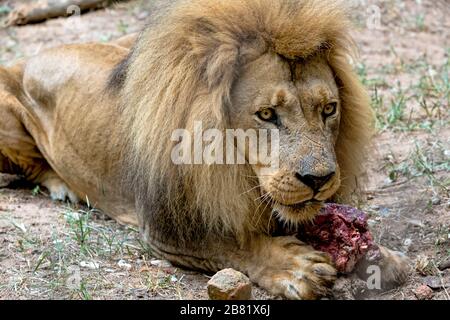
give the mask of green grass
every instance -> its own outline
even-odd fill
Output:
[[[421,13],[422,14],[417,14],[415,18],[415,27],[416,27],[418,31],[426,31],[425,16],[425,14]]]
[[[117,30],[123,35],[125,35],[129,33],[128,31],[129,27],[129,25],[122,20],[120,20],[117,26]]]
[[[94,209],[88,208],[77,209],[68,207],[61,212],[61,221],[54,221],[60,226],[51,232],[50,239],[43,237],[18,221],[4,217],[14,228],[16,258],[22,261],[27,261],[26,265],[21,264],[8,272],[15,274],[14,281],[3,286],[15,291],[22,290],[26,287],[33,292],[33,296],[44,296],[51,299],[72,298],[87,300],[94,299],[98,290],[105,290],[109,287],[114,287],[115,283],[106,278],[110,273],[109,269],[119,272],[123,271],[118,265],[118,261],[122,260],[131,261],[142,259],[146,261],[150,259],[150,252],[145,244],[141,241],[139,231],[132,227],[122,227],[111,221],[99,221],[103,216]],[[175,286],[175,283],[170,283],[163,279],[158,282],[158,290],[168,290],[170,285]],[[80,273],[80,279],[75,285],[70,282],[74,274],[74,269]]]
[[[440,194],[447,198],[450,197],[450,178],[447,176],[450,171],[450,158],[446,153],[446,143],[440,140],[439,137],[435,137],[433,143],[425,143],[414,140],[413,142],[414,146],[412,150],[404,160],[398,160],[392,152],[385,157],[385,165],[383,169],[391,182],[394,183],[406,180],[416,180],[420,178],[425,178],[427,182],[420,185],[429,186],[434,194]],[[448,149],[448,141],[447,146]]]
[[[90,243],[89,238],[91,234],[92,229],[89,224],[91,217],[92,211],[73,211],[69,209],[63,214],[72,232],[71,233],[73,238],[79,246],[81,251],[86,254],[90,254]]]
[[[381,132],[388,130],[397,131],[407,131],[424,130],[431,132],[436,128],[450,125],[450,48],[446,59],[441,65],[435,66],[429,63],[425,54],[414,61],[406,62],[399,57],[397,64],[387,64],[377,70],[370,70],[365,64],[357,64],[356,70],[362,82],[368,89],[371,95],[372,105],[376,115],[376,128]],[[401,75],[407,74],[409,79],[413,79],[412,83],[405,84],[395,79]],[[396,50],[392,49],[392,55],[397,56]],[[377,74],[376,78],[370,74]]]

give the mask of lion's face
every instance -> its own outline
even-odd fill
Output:
[[[313,218],[320,208],[323,202],[335,194],[340,186],[340,170],[336,159],[335,146],[338,134],[340,118],[340,107],[339,91],[332,71],[325,58],[319,56],[303,61],[288,60],[273,53],[267,53],[258,59],[247,64],[240,74],[232,94],[232,102],[231,123],[233,128],[248,129],[279,129],[279,167],[270,169],[261,164],[252,165],[261,187],[261,198],[272,203],[274,209],[282,220],[293,223],[298,223]]]

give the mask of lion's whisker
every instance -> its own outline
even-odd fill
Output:
[[[266,206],[264,208],[261,212],[256,223],[256,226],[258,226],[262,217],[266,210],[268,206],[272,204],[273,202],[272,198],[271,200],[270,198],[269,201],[264,201],[266,202]],[[270,221],[270,218],[269,219]]]
[[[258,185],[254,187],[253,187],[250,189],[240,194],[240,196],[241,196],[250,192],[258,188],[262,187],[260,184]]]
[[[271,177],[273,175],[247,175],[241,174],[241,176],[251,178],[267,177]]]
[[[256,209],[257,212],[261,206],[270,196],[269,192],[266,193],[260,197],[256,199],[254,201],[258,200],[260,198],[262,198],[261,199],[260,203]]]
[[[261,195],[261,196],[256,198],[255,200],[254,198],[254,202],[258,201],[259,200],[264,200],[263,198],[267,197],[271,194],[268,192],[264,193],[266,194]]]

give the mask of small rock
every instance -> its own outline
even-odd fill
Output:
[[[436,276],[429,276],[425,278],[424,278],[423,282],[429,287],[432,289],[437,290],[439,290],[445,288],[450,288],[450,281],[441,280],[441,278]]]
[[[436,206],[441,204],[441,199],[438,197],[433,197],[431,200],[432,205],[435,205]]]
[[[163,260],[154,260],[150,261],[150,264],[155,267],[162,268],[171,268],[172,266],[172,265],[169,261]]]
[[[441,282],[439,278],[440,277],[431,276],[427,276],[429,277],[424,278],[423,283],[432,289],[440,289],[441,287]]]
[[[406,248],[407,247],[411,246],[412,242],[412,239],[408,238],[406,239],[405,239],[403,244]]]
[[[252,285],[248,277],[241,273],[235,270],[231,269],[225,269],[215,274],[208,282],[207,286],[209,298],[212,300],[250,300],[252,297]]]
[[[124,260],[120,260],[118,263],[118,265],[120,268],[128,271],[131,270],[132,266],[132,265],[128,263]]]
[[[88,262],[84,261],[82,261],[79,263],[80,267],[90,269],[92,270],[99,269],[99,264],[97,262],[93,261]]]
[[[432,289],[426,285],[422,285],[418,287],[417,287],[413,292],[418,300],[430,300],[433,296],[434,294]]]

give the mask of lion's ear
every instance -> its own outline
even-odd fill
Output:
[[[222,44],[205,59],[204,77],[208,84],[209,89],[213,90],[215,88],[220,87],[225,90],[230,89],[233,82],[234,82],[238,61],[239,49],[229,44]]]
[[[202,74],[201,75],[206,82],[210,90],[217,86],[222,85],[226,86],[233,81],[234,71],[238,62],[239,50],[239,43],[237,43],[236,38],[233,34],[228,34],[223,31],[218,30],[217,22],[210,21],[204,17],[196,18],[192,25],[192,32],[189,33],[188,39],[190,50],[198,62],[197,66]]]
[[[229,119],[228,105],[230,104],[231,91],[238,69],[239,51],[237,47],[229,44],[222,44],[218,46],[202,59],[201,68],[201,76],[206,84],[208,92],[210,98],[209,103],[218,121],[225,127]]]
[[[261,35],[254,33],[246,33],[241,30],[230,28],[224,28],[218,29],[219,22],[213,23],[202,16],[196,20],[194,31],[189,34],[189,44],[191,51],[194,56],[194,60],[198,62],[197,66],[201,82],[202,80],[206,85],[210,98],[217,101],[217,106],[221,105],[223,109],[226,108],[226,104],[230,102],[230,95],[232,87],[239,74],[239,69],[249,61],[254,60],[267,50],[268,45]],[[222,113],[220,117],[227,117],[225,110],[214,110]]]
[[[240,48],[241,44],[237,39],[236,35],[219,29],[216,20],[215,24],[204,17],[200,17],[192,24],[193,29],[188,36],[189,49],[193,59],[197,64],[192,66],[197,69],[196,73],[199,81],[203,82],[208,93],[210,106],[216,115],[222,123],[226,120],[226,104],[229,103],[230,94],[240,63]]]
[[[365,178],[365,163],[370,146],[370,140],[374,133],[374,114],[370,103],[370,99],[366,89],[363,85],[354,71],[349,61],[349,55],[344,51],[335,50],[329,57],[329,63],[334,71],[339,88],[342,105],[342,110],[340,130],[336,146],[336,151],[339,165],[342,172],[342,186],[338,194],[340,198],[346,201],[352,200],[352,195],[359,194],[359,187],[362,185],[361,180]]]

